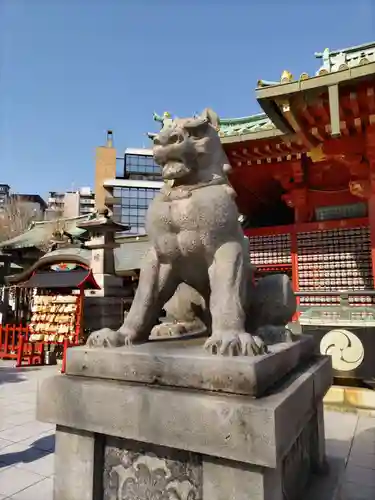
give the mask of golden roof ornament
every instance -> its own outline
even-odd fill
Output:
[[[288,70],[284,70],[281,76],[281,83],[291,83],[289,82],[293,81],[293,75]]]
[[[307,157],[309,157],[312,161],[314,163],[325,160],[327,158],[326,157],[323,151],[323,145],[321,144],[313,148],[308,152],[307,153]]]

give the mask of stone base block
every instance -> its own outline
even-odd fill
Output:
[[[67,356],[67,374],[71,375],[156,385],[168,387],[177,387],[246,395],[260,397],[302,362],[310,359],[314,354],[314,342],[311,336],[301,336],[294,342],[276,344],[269,347],[270,354],[252,357],[242,356],[232,358],[224,356],[213,356],[204,349],[205,338],[173,339],[166,341],[155,339],[144,344],[130,348],[96,349],[81,347],[70,349]]]
[[[40,420],[57,424],[54,500],[147,500],[152,498],[166,500],[300,500],[312,474],[325,464],[323,409],[322,400],[331,383],[332,374],[330,357],[318,357],[305,362],[267,395],[257,399],[242,395],[211,391],[110,379],[83,375],[60,375],[44,380],[38,391],[37,415]],[[236,359],[226,358],[228,363],[238,363]],[[108,364],[113,355],[113,351],[108,351]],[[86,366],[91,364],[88,356]]]

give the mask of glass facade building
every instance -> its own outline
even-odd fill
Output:
[[[112,206],[114,220],[131,227],[127,234],[145,234],[145,218],[146,212],[151,201],[162,185],[162,180],[160,167],[154,162],[151,150],[145,149],[126,149],[123,161],[123,175],[115,177],[111,182],[113,201],[113,208]]]
[[[114,198],[120,198],[121,202],[113,207],[114,219],[123,224],[130,226],[130,234],[145,234],[145,217],[148,206],[155,195],[159,190],[158,188],[130,187],[116,187],[113,192]]]
[[[137,180],[162,181],[160,168],[154,161],[152,155],[146,154],[148,155],[126,153],[124,159],[124,178],[127,179]]]

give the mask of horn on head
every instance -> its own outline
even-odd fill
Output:
[[[201,117],[206,120],[216,129],[218,129],[220,125],[220,119],[217,113],[213,111],[213,110],[209,108],[205,108],[203,112],[201,113]]]

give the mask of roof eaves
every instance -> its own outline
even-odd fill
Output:
[[[308,79],[293,81],[285,83],[281,83],[276,86],[261,88],[256,89],[256,97],[258,100],[265,98],[273,98],[296,93],[300,91],[306,91],[315,89],[319,87],[326,87],[330,85],[345,83],[351,80],[361,79],[375,75],[375,62],[374,62],[363,65],[354,67],[339,71],[314,76]]]
[[[320,53],[314,53],[315,57],[323,60],[323,65],[316,71],[314,76],[310,77],[306,72],[302,73],[296,81],[288,71],[284,71],[279,82],[271,82],[259,79],[256,90],[258,92],[273,87],[277,87],[287,85],[293,83],[302,83],[321,76],[327,76],[327,74],[334,74],[341,73],[345,71],[352,71],[360,67],[364,67],[371,65],[375,62],[375,42],[364,44],[337,51],[330,51],[327,49]]]
[[[350,47],[344,49],[340,49],[331,51],[328,48],[328,52],[329,56],[335,56],[343,53],[344,54],[362,51],[375,48],[375,42],[369,42],[367,43],[366,43]],[[325,55],[324,51],[322,52],[317,52],[314,54],[316,58],[322,59]]]
[[[86,214],[78,216],[66,218],[61,217],[61,218],[51,220],[35,221],[34,224],[35,226],[52,225],[61,222],[68,222],[81,221],[92,218],[95,214],[91,213],[90,214]]]
[[[256,114],[243,117],[235,118],[220,118],[220,125],[223,126],[231,125],[236,124],[244,124],[257,122],[268,118],[266,114],[264,113],[260,113]]]
[[[272,128],[274,129],[259,131],[256,132],[240,135],[221,137],[221,143],[225,145],[226,144],[250,141],[266,139],[280,136],[285,135],[283,132],[276,128]]]
[[[247,117],[220,120],[220,129],[219,134],[222,140],[229,137],[237,137],[250,134],[255,134],[259,132],[275,130],[276,128],[274,124],[264,112],[260,114],[254,115]]]
[[[25,232],[6,241],[0,242],[0,248],[24,248],[36,246],[48,238],[50,229],[55,223],[61,222],[68,225],[65,229],[74,236],[78,236],[84,233],[85,230],[78,228],[76,223],[90,218],[93,214],[86,214],[88,215],[50,221],[40,221],[36,222]]]

